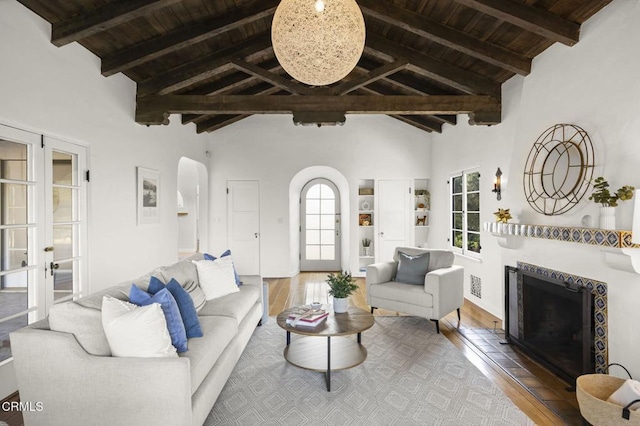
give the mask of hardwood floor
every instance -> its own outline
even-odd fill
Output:
[[[505,358],[504,365],[511,366],[505,362],[514,362],[502,353],[488,355],[480,349],[483,345],[474,342],[473,337],[494,338],[498,340],[500,334],[493,334],[493,330],[500,331],[502,325],[500,320],[470,302],[466,301],[461,310],[461,320],[459,325],[455,311],[445,317],[440,323],[441,333],[445,336],[481,371],[490,379],[524,412],[538,425],[553,425],[576,424],[577,405],[571,407],[570,413],[561,417],[538,399],[535,389],[539,389],[539,393],[550,390],[552,399],[550,406],[560,403],[558,392],[548,389],[548,386],[567,386],[554,378],[548,372],[537,365],[532,364],[526,369],[512,367],[509,373],[498,364],[501,356]],[[313,302],[329,303],[328,288],[325,282],[327,273],[303,273],[291,278],[267,279],[269,286],[269,316],[276,316],[284,309]],[[365,280],[361,278],[356,280],[360,289],[348,299],[350,304],[367,310]],[[401,313],[377,309],[373,315],[393,316]],[[539,388],[524,387],[522,381],[531,380],[538,384]],[[526,376],[517,380],[513,377]]]

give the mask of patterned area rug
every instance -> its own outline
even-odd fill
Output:
[[[362,342],[368,350],[368,358],[363,364],[348,370],[331,372],[331,392],[327,392],[323,374],[302,369],[289,364],[283,358],[285,333],[272,317],[263,327],[258,327],[206,421],[205,426],[222,425],[455,425],[533,425],[532,421],[509,400],[503,393],[460,353],[458,349],[444,336],[435,334],[434,326],[430,321],[414,317],[377,317],[375,325],[362,334]],[[292,340],[300,337],[292,333]]]

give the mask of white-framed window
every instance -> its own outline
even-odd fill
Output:
[[[450,177],[449,183],[450,189],[450,219],[451,217],[449,240],[452,251],[479,258],[481,253],[480,230],[480,174],[478,169],[472,169],[453,174]]]

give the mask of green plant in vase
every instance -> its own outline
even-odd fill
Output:
[[[343,313],[347,311],[347,298],[358,289],[356,281],[348,271],[341,272],[336,274],[330,273],[326,281],[329,287],[329,295],[333,296],[334,300],[334,313]]]
[[[635,188],[633,186],[625,185],[621,187],[616,191],[612,193],[609,189],[609,182],[603,177],[597,177],[593,182],[594,191],[588,199],[600,204],[600,229],[613,230],[616,228],[615,223],[615,209],[618,205],[618,201],[624,201],[632,199]]]

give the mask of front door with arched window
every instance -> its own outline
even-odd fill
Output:
[[[326,179],[314,179],[306,184],[302,189],[300,207],[301,205],[300,267],[300,271],[337,271],[341,270],[340,255],[340,202],[338,189],[332,182]]]

